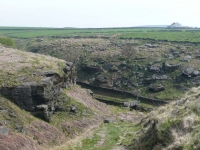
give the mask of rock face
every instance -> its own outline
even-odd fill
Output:
[[[14,87],[5,87],[1,89],[0,90],[0,94],[11,100],[23,109],[31,112],[35,115],[47,121],[51,121],[51,117],[57,106],[57,104],[61,99],[62,88],[65,88],[70,86],[70,84],[76,84],[76,79],[75,68],[73,64],[71,63],[67,63],[65,67],[64,69],[63,67],[64,74],[63,78],[57,73],[53,71],[47,71],[38,73],[34,73],[33,75],[39,77],[37,78],[41,78],[41,80],[36,82],[36,81],[25,82],[21,85]]]

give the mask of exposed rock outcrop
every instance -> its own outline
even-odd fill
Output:
[[[31,112],[35,115],[47,121],[50,121],[52,115],[56,108],[58,103],[61,99],[61,96],[62,88],[68,88],[71,84],[76,84],[76,80],[75,67],[72,63],[66,63],[66,65],[63,69],[64,74],[65,75],[61,76],[57,73],[51,70],[49,71],[45,71],[37,73],[35,73],[32,75],[41,80],[37,81],[33,81],[25,82],[18,86],[14,87],[5,87],[1,89],[0,90],[0,94],[10,99],[21,108]]]

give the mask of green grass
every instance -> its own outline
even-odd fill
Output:
[[[4,37],[0,37],[0,43],[4,45],[13,47],[14,49],[15,45],[15,44],[13,40],[9,38]]]
[[[198,29],[193,30],[195,29],[181,30],[183,29],[175,30],[171,30],[163,28],[99,28],[97,29],[93,28],[89,29],[85,28],[44,28],[24,27],[0,27],[0,36],[14,37],[17,38],[25,38],[46,37],[56,36],[65,37],[89,37],[104,36],[109,37],[113,35],[115,35],[120,38],[131,39],[138,38],[145,39],[162,40],[173,41],[177,41],[184,42],[182,41],[193,42],[200,42],[200,30]]]
[[[199,31],[189,32],[191,31],[186,31],[174,32],[168,31],[162,32],[159,31],[155,32],[140,32],[130,33],[126,33],[121,35],[120,38],[131,39],[139,38],[140,39],[145,39],[162,40],[171,41],[188,42],[200,42],[200,33]]]
[[[82,140],[80,145],[76,144],[74,144],[70,146],[67,148],[61,149],[64,150],[109,150],[116,146],[116,143],[126,146],[131,144],[132,141],[136,135],[136,130],[137,132],[140,128],[140,126],[133,125],[132,123],[126,122],[115,122],[117,123],[113,123],[103,124],[98,128],[94,131],[94,133],[87,137]]]
[[[18,124],[18,126],[22,126],[22,127],[27,125],[34,121],[36,119],[35,117],[31,115],[31,113],[21,109],[7,99],[3,97],[2,98],[0,94],[0,105],[3,110],[7,110],[7,112],[3,113],[2,111],[0,114],[0,119],[3,123],[5,121],[10,122],[7,125],[7,127],[13,131],[15,131],[15,128]],[[16,117],[13,117],[8,114],[12,113],[16,114]]]
[[[50,124],[55,125],[59,127],[60,126],[62,122],[66,122],[72,120],[76,119],[75,120],[85,117],[90,117],[92,116],[94,112],[90,108],[85,106],[81,103],[77,101],[76,100],[69,97],[65,94],[66,92],[66,90],[64,90],[62,94],[63,103],[60,103],[58,107],[62,109],[62,111],[58,111],[53,115],[52,120],[50,123]],[[70,108],[73,106],[75,106],[77,109],[77,113],[70,112]]]

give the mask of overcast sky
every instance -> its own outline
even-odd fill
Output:
[[[196,27],[200,27],[200,9],[199,11],[200,1],[198,0],[0,0],[0,26],[20,26],[43,27],[109,27],[127,27],[143,25],[168,25],[174,22],[178,22],[184,25],[192,26]]]

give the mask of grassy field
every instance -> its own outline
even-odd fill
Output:
[[[111,35],[127,33],[132,32],[138,32],[149,31],[149,29],[147,28],[117,28],[103,29],[105,28],[99,29],[81,29],[75,28],[77,29],[71,28],[62,28],[58,29],[54,28],[15,28],[7,27],[9,28],[3,27],[5,28],[0,27],[0,36],[4,36],[20,38],[29,38],[45,36],[61,36],[68,37],[77,36],[86,37],[98,35]],[[155,28],[154,30],[159,30],[159,28]]]
[[[177,29],[175,30],[171,29],[171,30],[163,28],[102,28],[94,29],[72,28],[47,28],[21,27],[0,27],[0,36],[3,36],[15,38],[25,38],[46,37],[50,37],[54,36],[63,37],[93,37],[97,36],[106,37],[114,36],[123,39],[133,39],[137,38],[142,39],[165,40],[167,41],[194,42],[200,42],[200,30],[198,29]]]
[[[174,41],[178,41],[182,42],[186,41],[191,42],[200,42],[200,31],[180,31],[173,31],[167,30],[169,31],[164,31],[148,32],[144,32],[130,33],[126,33],[121,35],[120,38],[130,39],[134,38],[143,39],[148,39],[159,40]]]

